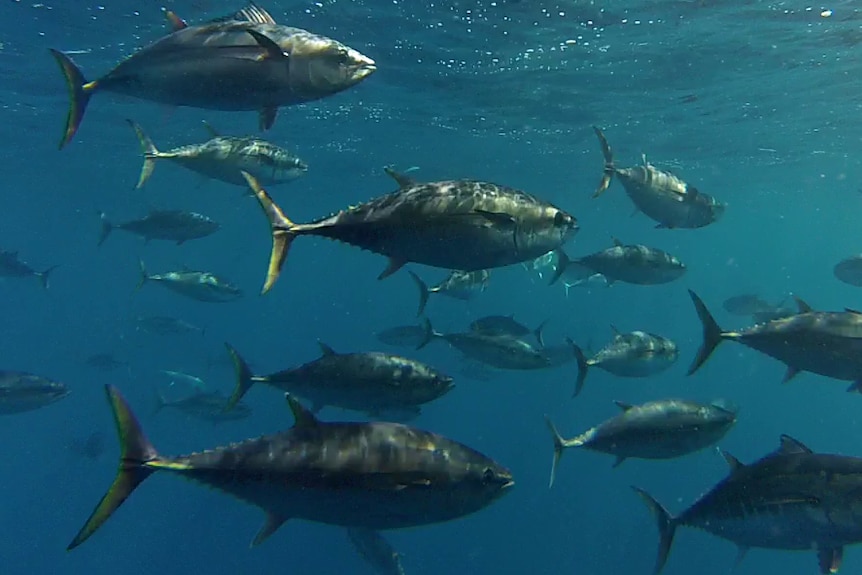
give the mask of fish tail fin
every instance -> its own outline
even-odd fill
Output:
[[[133,128],[139,141],[143,157],[143,163],[138,182],[134,189],[140,189],[150,177],[155,167],[155,160],[159,155],[159,151],[151,140],[137,123],[127,118],[127,123]]]
[[[690,289],[689,292],[690,296],[694,304],[703,328],[703,342],[687,373],[689,376],[696,371],[706,362],[717,346],[721,343],[723,330],[715,320],[700,297]]]
[[[236,376],[236,386],[231,396],[223,408],[223,412],[228,412],[238,404],[254,383],[253,374],[248,364],[235,348],[225,341],[225,346],[232,359],[234,365]]]
[[[59,266],[59,264],[48,267],[42,271],[36,273],[40,281],[43,288],[47,290],[50,286],[50,276]]]
[[[567,254],[561,249],[556,250],[557,259],[557,263],[554,269],[554,272],[548,285],[552,285],[556,283],[564,273],[571,262]]]
[[[589,367],[586,357],[580,347],[569,338],[565,339],[571,347],[577,363],[577,368],[578,372],[575,389],[573,393],[572,397],[576,397],[582,391]]]
[[[423,348],[429,344],[435,337],[441,335],[434,331],[434,330],[430,320],[426,317],[422,323],[423,331],[423,338],[419,344],[416,348],[418,350]]]
[[[658,575],[663,568],[667,560],[670,549],[672,545],[677,525],[675,520],[661,504],[645,491],[637,487],[631,487],[644,501],[656,519],[660,537],[657,556],[655,566],[653,571],[653,575]]]
[[[427,285],[417,274],[412,271],[408,270],[408,272],[416,284],[419,292],[419,301],[417,313],[417,317],[422,315],[427,304],[430,293]]]
[[[593,194],[593,198],[598,197],[607,190],[616,171],[614,163],[612,151],[602,131],[598,127],[592,126],[599,140],[604,158],[604,166],[602,178],[596,190]]]
[[[242,173],[248,184],[264,211],[270,223],[273,244],[266,279],[261,293],[265,294],[270,290],[278,278],[292,243],[298,234],[297,225],[290,220],[251,174],[244,171]]]
[[[136,286],[135,291],[140,290],[143,285],[148,281],[149,277],[144,263],[142,259],[139,259],[139,269],[140,275],[139,280]]]
[[[542,322],[533,330],[533,334],[541,348],[545,347],[543,332],[545,326],[549,320],[547,319]]]
[[[59,145],[60,150],[71,141],[78,129],[82,120],[92,92],[97,88],[97,82],[87,82],[80,70],[68,56],[57,50],[50,49],[51,53],[63,72],[69,93],[70,103],[63,135]]]
[[[152,411],[150,415],[154,416],[161,412],[162,410],[168,403],[166,397],[157,389],[154,394],[154,402]]]
[[[146,464],[159,460],[159,455],[144,434],[134,414],[126,401],[114,386],[106,385],[106,391],[113,413],[121,449],[119,468],[113,483],[96,507],[84,525],[66,549],[70,550],[78,546],[90,537],[122,504],[131,494],[156,469]]]
[[[101,226],[97,246],[101,246],[111,233],[114,229],[114,225],[109,221],[107,215],[103,212],[99,210],[98,214],[100,218],[100,224]]]
[[[565,440],[561,435],[552,421],[549,416],[545,415],[545,421],[552,435],[554,443],[554,450],[549,482],[549,489],[553,487],[555,480],[556,471],[566,445]]]

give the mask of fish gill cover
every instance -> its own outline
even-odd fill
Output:
[[[859,56],[862,12],[856,3],[466,0],[267,2],[245,8],[233,0],[6,3],[0,39],[0,164],[6,179],[0,209],[0,291],[5,303],[0,408],[5,460],[0,547],[5,573],[726,573],[734,563],[733,547],[696,531],[676,527],[706,527],[746,550],[737,572],[846,573],[862,565],[857,392],[861,380],[859,306],[852,259],[860,254]],[[380,352],[422,363],[452,378],[451,390],[421,405],[394,412],[384,384],[412,381],[415,364],[386,362],[384,374],[348,369],[314,382],[345,391],[338,405],[363,405],[362,411],[315,405],[298,391],[299,432],[281,390],[256,385],[233,412],[226,401],[244,370],[270,375],[322,357],[319,340],[341,354]],[[629,284],[577,263],[614,239],[673,255],[685,264],[685,275],[660,285]],[[119,451],[104,385],[120,391],[132,410],[118,409],[125,450],[119,489],[158,469],[85,544],[66,554],[71,539],[109,487]],[[589,386],[572,399],[581,366],[620,334],[651,333],[675,343],[680,361],[666,362],[650,346],[627,346],[615,375],[610,369],[590,369]],[[469,297],[431,297],[417,319],[417,285],[409,270],[431,290],[449,278],[447,262],[481,259],[488,277]],[[272,229],[242,170],[257,182],[292,225],[307,227],[282,263],[281,279],[260,297],[271,250],[298,230],[276,221]],[[378,484],[355,472],[357,445],[313,430],[363,429],[376,448],[374,462],[413,461]],[[607,420],[627,450],[586,447],[560,459],[553,490],[547,488],[555,441],[543,417],[567,438],[583,438]],[[335,468],[338,481],[320,482],[320,469],[296,457],[292,444],[266,440],[283,431]],[[659,408],[630,424],[642,406],[683,399],[706,407],[680,423]],[[476,319],[513,316],[528,331],[489,334],[470,329]],[[390,488],[411,504],[380,521],[382,507],[363,507]],[[697,420],[733,404],[734,426],[711,435]],[[142,260],[148,276],[167,276],[174,283],[136,291]],[[444,507],[431,497],[449,480],[459,506]],[[433,511],[463,517],[424,527],[376,529],[429,522]],[[347,509],[377,509],[377,525],[361,524]],[[316,489],[317,499],[295,498],[274,484]],[[200,40],[237,60],[214,64]],[[353,427],[351,422],[402,421],[407,427]],[[532,241],[550,241],[556,252],[533,257]],[[712,357],[689,377],[686,373],[701,348]],[[143,433],[159,451],[128,448]],[[275,446],[286,456],[248,467]],[[224,490],[239,499],[170,476],[173,473]],[[238,367],[225,350],[226,340],[243,353]],[[395,458],[413,445],[426,459]],[[641,275],[649,260],[615,272]],[[256,532],[269,538],[258,549],[247,549]],[[218,226],[194,228],[198,213]],[[205,144],[265,140],[252,146]],[[242,486],[258,485],[263,503]]]

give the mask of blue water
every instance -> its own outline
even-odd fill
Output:
[[[282,110],[268,138],[295,151],[311,165],[307,177],[273,191],[293,221],[306,221],[392,190],[382,165],[418,166],[420,179],[478,178],[521,188],[559,205],[579,218],[582,232],[565,249],[574,256],[609,246],[612,236],[669,250],[689,265],[685,278],[670,285],[565,291],[547,286],[518,266],[492,272],[490,289],[468,304],[433,296],[427,310],[437,329],[461,330],[471,317],[510,312],[530,326],[550,317],[545,341],[558,343],[566,336],[597,346],[611,337],[610,326],[659,332],[678,341],[682,358],[669,372],[649,380],[622,380],[595,369],[580,397],[573,401],[574,364],[545,372],[497,372],[489,383],[457,378],[455,391],[427,407],[415,424],[466,443],[512,468],[517,482],[513,492],[484,511],[452,523],[388,534],[410,574],[508,573],[645,574],[652,570],[657,538],[654,521],[628,485],[645,487],[675,513],[726,475],[725,462],[711,450],[665,462],[631,460],[613,471],[611,457],[574,450],[566,452],[553,491],[547,488],[552,443],[541,417],[549,413],[567,436],[617,413],[613,399],[634,403],[673,395],[702,400],[724,397],[742,406],[739,423],[720,444],[745,462],[774,449],[780,433],[789,433],[819,451],[860,455],[860,397],[844,393],[844,384],[806,373],[781,387],[782,364],[734,344],[725,344],[696,376],[684,375],[700,341],[700,328],[685,289],[696,289],[726,328],[745,324],[720,310],[725,297],[754,290],[773,300],[793,291],[821,310],[860,306],[858,292],[832,278],[831,265],[858,250],[860,98],[859,59],[862,14],[854,3],[625,1],[615,2],[326,0],[264,3],[278,21],[334,37],[377,60],[379,71],[354,89],[317,103]],[[205,140],[204,118],[226,134],[253,132],[257,115],[168,108],[102,93],[94,97],[76,140],[60,153],[56,148],[66,110],[66,89],[47,48],[69,50],[90,79],[166,31],[159,4],[114,0],[104,5],[52,0],[43,3],[3,2],[0,41],[0,164],[4,178],[0,241],[38,269],[60,263],[47,292],[34,281],[3,281],[2,368],[32,371],[67,382],[73,395],[42,410],[0,419],[0,554],[3,573],[126,574],[369,573],[338,528],[291,521],[260,548],[247,549],[263,518],[258,510],[172,476],[153,476],[86,545],[68,554],[64,549],[112,480],[116,465],[113,428],[102,385],[115,383],[132,403],[154,445],[169,455],[198,450],[286,428],[293,419],[274,389],[254,388],[246,399],[256,412],[249,420],[212,426],[166,412],[152,417],[153,388],[166,382],[159,369],[189,371],[228,393],[234,380],[221,344],[229,340],[262,372],[314,359],[319,338],[340,351],[382,349],[373,332],[413,321],[417,294],[405,272],[378,283],[383,258],[325,240],[303,238],[295,243],[283,276],[270,295],[259,297],[271,243],[261,209],[237,187],[200,179],[176,166],[160,162],[145,190],[133,191],[141,164],[137,141],[123,119],[135,118],[161,148]],[[604,127],[620,165],[635,165],[643,154],[730,205],[721,222],[700,230],[657,230],[644,215],[630,217],[631,204],[617,181],[601,199],[590,199],[603,163],[590,124]],[[98,209],[120,221],[142,215],[152,207],[200,211],[222,223],[221,232],[179,247],[116,233],[98,250]],[[138,257],[155,273],[180,266],[211,269],[240,285],[247,294],[238,302],[220,305],[193,302],[149,284],[135,294]],[[725,574],[733,563],[733,545],[708,535],[682,528],[664,573]],[[817,569],[813,553],[752,551],[738,572],[812,573]],[[175,315],[207,328],[206,337],[159,338],[136,332],[130,318],[140,314]],[[240,6],[223,0],[166,2],[192,23],[223,15]],[[95,431],[106,434],[108,450],[95,461],[75,459],[67,443]],[[457,376],[462,360],[440,344],[413,355]],[[99,371],[85,365],[85,357],[105,351],[130,362],[130,370]],[[849,547],[845,559],[847,573],[862,568],[862,553]],[[334,421],[357,416],[329,408],[320,417]],[[429,283],[445,273],[412,265]]]

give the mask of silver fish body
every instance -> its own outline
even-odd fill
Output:
[[[1,370],[0,375],[0,415],[13,414],[35,410],[65,398],[71,392],[65,384],[45,378],[41,376],[25,372],[6,370]]]
[[[160,274],[149,274],[142,261],[140,263],[141,277],[137,286],[139,290],[146,282],[154,282],[174,292],[194,300],[213,303],[221,303],[233,301],[243,296],[242,290],[223,279],[210,272],[191,270],[170,271]]]
[[[610,283],[617,281],[640,285],[652,285],[668,283],[677,280],[685,274],[686,266],[676,257],[662,250],[642,245],[625,245],[614,239],[614,246],[587,256],[576,259],[571,263],[587,268],[594,273],[601,274]]]

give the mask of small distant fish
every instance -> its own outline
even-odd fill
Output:
[[[306,163],[286,150],[267,141],[253,136],[241,137],[232,137],[220,136],[209,124],[205,124],[211,135],[211,139],[201,144],[187,145],[165,151],[159,151],[151,140],[135,122],[127,120],[135,131],[140,143],[144,157],[144,162],[136,188],[141,188],[150,177],[154,169],[156,160],[161,159],[169,160],[204,176],[232,184],[245,186],[246,182],[241,173],[245,171],[251,174],[266,186],[288,182],[298,178],[305,174],[308,168]]]
[[[546,422],[554,438],[554,455],[549,486],[554,484],[555,473],[565,448],[579,447],[616,456],[613,467],[618,467],[626,458],[659,459],[676,458],[708,447],[724,437],[736,421],[736,413],[728,409],[723,402],[705,404],[679,399],[669,399],[648,402],[641,405],[632,405],[621,402],[615,402],[622,412],[572,439],[564,439],[546,415]]]
[[[834,266],[833,272],[835,277],[844,283],[858,287],[862,287],[862,255],[856,255],[845,259]]]
[[[147,241],[154,240],[174,241],[178,246],[187,241],[206,237],[218,231],[220,226],[217,222],[200,213],[175,210],[153,210],[146,217],[117,224],[111,223],[104,212],[99,212],[101,223],[101,231],[98,243],[100,247],[114,229],[120,229],[142,237]]]
[[[168,399],[161,394],[157,394],[156,401],[155,414],[166,408],[176,410],[190,417],[204,421],[215,423],[244,419],[250,416],[252,411],[246,404],[239,402],[227,409],[229,398],[217,391],[197,391],[192,394],[177,400]]]
[[[814,452],[802,443],[784,434],[777,450],[754,462],[746,465],[727,452],[721,452],[730,467],[729,475],[679,515],[673,516],[655,499],[642,489],[633,487],[654,515],[661,536],[653,574],[658,575],[665,565],[678,527],[687,526],[701,529],[738,545],[737,565],[751,547],[788,550],[811,550],[816,552],[820,575],[837,574],[841,565],[845,546],[862,542],[862,521],[858,512],[862,501],[862,458]]]
[[[353,546],[362,558],[380,575],[406,575],[401,563],[401,556],[379,532],[369,529],[353,527],[347,529],[348,538]]]
[[[221,303],[235,300],[242,296],[242,290],[210,272],[190,270],[172,271],[161,274],[148,275],[143,261],[139,261],[141,277],[136,289],[140,289],[147,281],[153,281],[183,296],[203,302]]]
[[[99,458],[105,451],[105,434],[99,431],[95,431],[84,437],[75,437],[70,440],[67,445],[68,450],[77,457],[95,460]]]
[[[162,373],[168,376],[172,380],[170,384],[172,387],[178,381],[182,382],[193,389],[199,391],[203,391],[207,388],[205,381],[198,377],[178,371],[166,370],[161,370]]]
[[[85,362],[87,366],[104,371],[111,371],[122,368],[128,368],[130,364],[128,361],[119,359],[112,353],[106,352],[92,355],[87,358]]]
[[[764,300],[756,294],[743,294],[727,298],[722,305],[724,310],[735,315],[747,316],[751,316],[755,323],[762,323],[790,316],[796,314],[796,309],[789,307],[785,307],[784,301],[777,304],[772,304]]]
[[[716,222],[724,213],[727,206],[683,181],[671,173],[657,169],[643,158],[643,165],[629,168],[617,168],[614,163],[612,151],[602,131],[594,126],[594,130],[600,142],[605,162],[603,177],[593,197],[601,195],[609,186],[614,175],[618,176],[625,190],[637,209],[658,223],[656,228],[700,228]]]
[[[426,337],[426,331],[424,326],[420,325],[405,325],[384,329],[376,334],[377,340],[385,344],[395,346],[416,348],[422,344]]]
[[[293,241],[300,236],[318,236],[340,241],[388,257],[389,263],[378,279],[392,275],[410,261],[440,268],[468,271],[496,268],[528,261],[562,245],[578,232],[578,224],[574,217],[550,204],[518,190],[490,183],[470,180],[416,183],[406,176],[387,169],[400,187],[397,191],[341,211],[331,216],[302,224],[293,223],[252,176],[243,172],[269,220],[273,244],[263,292],[267,292],[277,279]]]
[[[425,340],[419,347],[424,347],[428,343],[437,339],[443,340],[469,358],[499,369],[516,370],[530,370],[550,367],[550,361],[543,351],[520,339],[505,335],[489,335],[474,331],[444,334],[434,331],[430,321],[426,320],[425,324],[426,332]]]
[[[490,275],[489,270],[463,271],[456,270],[451,272],[441,283],[429,288],[418,275],[411,271],[409,273],[417,285],[420,295],[417,316],[422,315],[426,306],[430,294],[439,294],[465,301],[471,299],[473,294],[477,291],[484,291],[489,283]]]
[[[589,368],[594,366],[621,377],[647,377],[664,371],[673,365],[678,358],[678,348],[672,340],[658,335],[641,331],[622,333],[612,326],[615,335],[612,341],[591,358],[587,358],[576,344],[569,340],[578,364],[578,375],[573,397],[578,395],[582,390]]]
[[[168,316],[138,316],[135,321],[137,328],[154,335],[180,335],[192,333],[205,334],[204,328],[192,324],[184,320]]]
[[[0,372],[0,415],[20,413],[34,410],[46,406],[62,399],[69,395],[70,391],[65,384],[26,372],[4,370]]]
[[[683,276],[686,271],[685,265],[676,257],[662,250],[642,245],[626,245],[614,237],[614,246],[580,258],[569,261],[561,257],[558,262],[565,270],[572,266],[580,266],[590,270],[586,275],[601,274],[609,284],[619,281],[639,285],[653,285],[671,282]]]
[[[514,338],[520,338],[529,335],[533,335],[541,347],[544,347],[543,334],[543,330],[547,320],[538,325],[535,329],[531,329],[524,325],[514,319],[514,314],[508,315],[492,315],[483,317],[476,320],[470,324],[469,329],[474,332],[490,336],[506,336]]]
[[[92,536],[147,477],[159,471],[176,474],[234,496],[263,510],[267,518],[252,543],[258,546],[275,533],[287,519],[300,519],[345,527],[357,527],[377,530],[406,528],[452,521],[482,510],[511,491],[514,481],[511,472],[490,458],[462,444],[439,435],[403,425],[391,423],[321,422],[290,395],[286,395],[295,420],[292,429],[177,457],[162,456],[148,440],[132,410],[117,389],[109,385],[105,387],[117,427],[121,456],[114,483],[67,548],[74,549]]]
[[[558,272],[562,274],[566,297],[568,297],[570,289],[577,287],[591,288],[596,287],[608,287],[612,283],[603,274],[594,272],[587,267],[574,265],[566,266],[564,270],[560,263],[560,256],[557,250],[548,253],[532,261],[522,264],[527,271],[535,271],[542,280],[546,274],[554,278]]]
[[[38,278],[44,288],[49,288],[49,276],[58,266],[52,266],[40,272],[35,270],[26,263],[21,260],[17,251],[8,251],[0,250],[0,277],[12,277],[16,278],[33,277]]]
[[[69,143],[78,129],[90,99],[96,92],[113,92],[168,105],[227,111],[258,110],[261,129],[269,129],[274,123],[279,107],[304,103],[330,96],[356,85],[377,70],[374,61],[339,42],[301,29],[278,25],[267,11],[252,3],[229,17],[190,26],[177,16],[170,19],[175,28],[173,32],[138,50],[99,79],[88,82],[81,71],[67,55],[56,50],[50,50],[65,78],[70,96],[70,105],[60,147]]]

